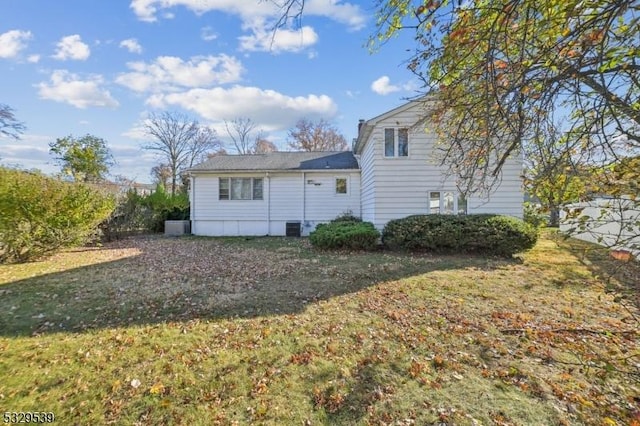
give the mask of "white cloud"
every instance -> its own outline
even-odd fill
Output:
[[[48,143],[56,139],[53,136],[32,134],[22,134],[19,142],[13,142],[3,143],[2,150],[1,163],[8,165],[14,165],[21,168],[32,169],[39,169],[46,173],[53,173],[57,171],[49,160],[51,160]]]
[[[199,15],[213,11],[223,12],[240,16],[244,25],[250,24],[254,19],[266,19],[273,20],[279,18],[282,11],[276,2],[267,1],[209,0],[131,0],[130,7],[141,21],[154,22],[158,20],[158,11],[180,6],[184,7]],[[366,18],[359,5],[353,4],[339,0],[306,0],[303,12],[305,16],[323,16],[346,25],[352,30],[359,30],[365,26]],[[296,14],[296,9],[291,11]]]
[[[242,22],[242,29],[249,33],[239,37],[240,49],[246,51],[295,52],[300,52],[318,42],[318,35],[312,27],[306,26],[297,29],[287,23],[281,28],[274,32],[273,27],[283,12],[276,1],[201,0],[131,0],[130,7],[140,20],[150,22],[157,21],[162,12],[170,8],[182,6],[199,15],[212,11],[216,11],[239,16]],[[367,19],[359,5],[337,0],[305,0],[303,16],[319,16],[328,18],[347,26],[349,30],[358,30],[364,27]],[[203,29],[200,36],[205,40],[211,40],[217,36]],[[289,14],[294,15],[298,12],[295,8]],[[314,53],[310,53],[310,58],[314,58]]]
[[[361,11],[360,6],[339,0],[306,0],[304,4],[304,15],[312,15],[323,16],[347,25],[352,30],[360,30],[366,25],[366,17]]]
[[[7,58],[5,59],[16,57],[20,51],[26,48],[26,42],[33,37],[31,31],[11,30],[0,35],[0,58]]]
[[[133,38],[129,38],[129,39],[122,40],[119,45],[120,47],[125,48],[131,53],[138,53],[139,55],[143,51],[142,47],[137,40],[138,39]]]
[[[55,70],[50,77],[50,83],[42,82],[36,85],[40,98],[64,103],[68,103],[78,108],[83,109],[91,106],[102,107],[117,107],[119,104],[111,95],[109,91],[101,87],[104,82],[103,78],[98,75],[94,75],[84,80],[80,79],[76,74],[72,74],[65,70]]]
[[[76,34],[63,37],[57,44],[57,49],[53,57],[54,59],[61,60],[86,60],[90,55],[90,49],[88,45],[82,42],[81,37]]]
[[[38,63],[41,57],[40,55],[36,54],[32,54],[27,57],[27,61],[30,63]]]
[[[372,91],[380,95],[387,95],[394,92],[400,91],[402,89],[398,86],[390,84],[390,78],[386,75],[379,78],[372,83],[371,86]]]
[[[218,34],[214,32],[212,27],[208,26],[201,28],[200,35],[203,41],[212,41],[218,38]]]
[[[380,95],[387,95],[391,93],[402,91],[415,91],[420,87],[418,83],[414,80],[398,85],[391,84],[389,76],[384,75],[376,80],[371,84],[371,90],[376,93]]]
[[[244,18],[273,15],[278,9],[276,5],[266,1],[262,2],[258,1],[218,0],[131,0],[130,7],[141,21],[152,22],[157,21],[157,12],[160,10],[178,6],[182,6],[187,8],[199,15],[212,11],[219,11],[239,15]]]
[[[244,70],[243,66],[237,58],[222,54],[218,56],[203,56],[193,57],[187,62],[178,57],[166,56],[157,57],[153,63],[137,62],[131,62],[127,64],[131,72],[121,74],[116,78],[116,82],[138,92],[177,90],[179,88],[207,87],[217,84],[231,83],[239,81]]]
[[[274,53],[285,52],[299,52],[310,46],[314,45],[318,40],[318,36],[312,27],[304,26],[298,30],[285,29],[281,29],[274,33],[263,21],[259,23],[263,25],[257,25],[253,27],[253,34],[239,37],[241,50],[250,51],[269,51]]]
[[[289,128],[300,118],[306,117],[312,120],[323,118],[328,119],[336,115],[337,107],[333,100],[327,95],[312,95],[292,97],[273,90],[266,90],[255,87],[235,86],[231,88],[194,89],[179,93],[161,94],[152,95],[147,101],[147,105],[157,108],[163,108],[169,106],[178,106],[196,113],[205,119],[215,123],[227,119],[232,119],[238,117],[249,117],[267,131],[283,130]]]

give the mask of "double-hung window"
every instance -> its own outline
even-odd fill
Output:
[[[409,153],[409,145],[408,128],[384,128],[384,153],[385,157],[407,157]]]
[[[344,195],[348,194],[348,179],[345,177],[337,177],[335,180],[335,191],[336,195]]]
[[[263,200],[263,178],[219,178],[219,200]]]
[[[429,214],[455,214],[462,215],[467,214],[467,199],[461,194],[450,191],[431,191],[429,194]]]

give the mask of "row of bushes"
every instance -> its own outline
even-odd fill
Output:
[[[143,232],[164,232],[164,220],[188,220],[190,215],[188,194],[184,193],[173,195],[166,193],[162,186],[158,186],[153,194],[141,195],[134,191],[130,191],[120,196],[115,210],[109,219],[102,223],[100,227],[104,238],[108,241],[121,238],[127,235]]]
[[[509,256],[532,248],[537,240],[537,229],[517,218],[494,215],[481,214],[460,216],[448,215],[416,215],[388,222],[382,233],[382,242],[385,247],[394,250],[427,251],[440,253],[467,252],[504,256]],[[347,219],[340,217],[327,224],[321,224],[310,235],[310,241],[313,246],[322,249],[350,249],[371,250],[376,248],[381,235],[370,222],[363,222],[356,218]]]
[[[107,187],[67,182],[38,173],[0,167],[0,263],[29,261],[51,254],[61,249],[76,246],[97,239],[113,240],[132,233],[149,232],[163,232],[165,220],[189,220],[189,202],[187,194],[169,195],[160,187],[151,195],[140,195],[133,191],[118,195]]]
[[[60,249],[84,243],[95,236],[98,225],[107,219],[115,208],[115,199],[111,194],[80,184],[66,182],[38,173],[0,167],[0,262],[21,262],[31,260],[54,252]]]

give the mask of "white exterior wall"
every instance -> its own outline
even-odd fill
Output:
[[[483,198],[475,196],[470,197],[468,204],[468,213],[472,214],[489,213],[506,215],[523,218],[523,201],[524,197],[521,177],[523,173],[523,163],[521,158],[508,158],[503,166],[500,178],[500,183],[492,193]]]
[[[360,157],[359,162],[361,166],[361,216],[364,221],[375,223],[375,184],[374,165],[376,161],[375,156],[375,144],[367,144],[364,149]],[[362,167],[363,163],[367,165],[367,167]]]
[[[640,258],[640,204],[627,199],[598,199],[593,201],[571,204],[566,206],[569,210],[582,209],[577,217],[567,218],[567,211],[561,210],[560,231],[567,233],[572,237],[614,249],[622,249],[631,252],[636,258]]]
[[[196,174],[192,179],[191,209],[192,231],[193,235],[224,236],[234,236],[285,235],[287,221],[301,221],[303,235],[308,235],[318,223],[326,222],[347,211],[360,216],[360,171],[345,171],[333,170],[325,172],[268,173]],[[263,178],[263,200],[218,200],[219,177],[256,177]],[[348,181],[348,192],[345,196],[335,194],[335,177],[345,177]]]
[[[429,213],[429,192],[434,191],[457,191],[454,177],[445,178],[448,167],[439,165],[434,156],[433,148],[436,140],[436,134],[426,132],[423,125],[414,126],[418,119],[422,107],[419,105],[379,119],[361,153],[361,167],[363,194],[363,218],[373,222],[377,228],[382,229],[389,220],[401,218],[411,215]],[[520,178],[522,173],[520,160],[508,160],[504,167],[502,181],[493,194],[487,199],[472,197],[468,200],[468,213],[494,213],[522,217],[523,195]],[[409,155],[405,157],[384,157],[384,128],[409,128]]]

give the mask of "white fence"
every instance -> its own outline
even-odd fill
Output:
[[[640,201],[624,198],[614,198],[608,199],[600,198],[591,201],[567,205],[561,213],[560,230],[575,238],[595,243],[610,248],[630,251],[636,258],[640,258]]]

